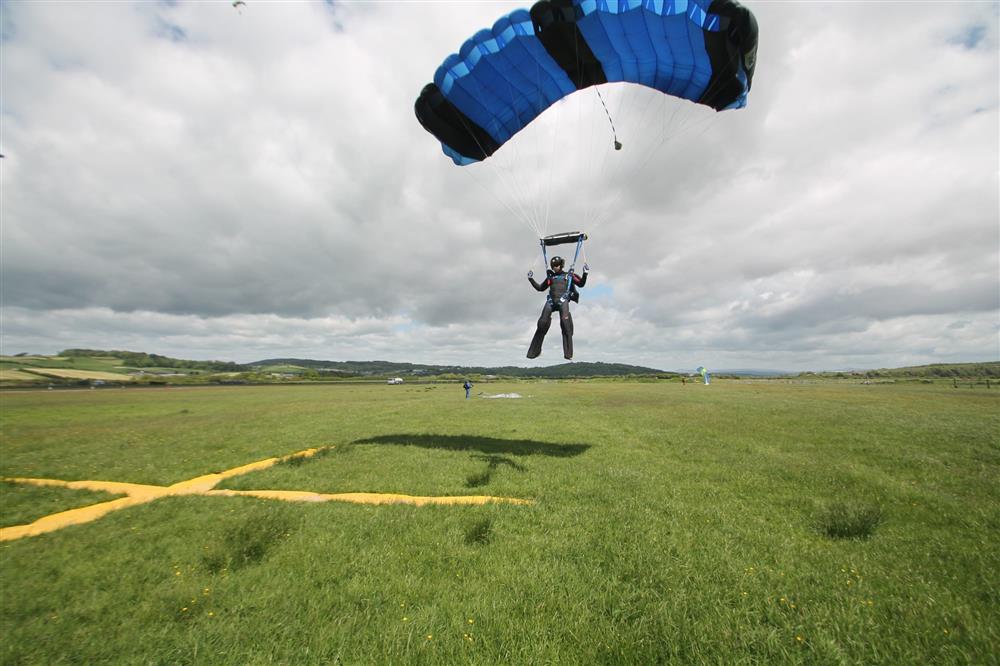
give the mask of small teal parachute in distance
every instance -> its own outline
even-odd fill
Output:
[[[708,370],[703,366],[699,366],[696,370],[702,377],[706,385],[710,384],[710,374]]]
[[[554,103],[583,88],[616,82],[633,83],[719,110],[744,108],[755,71],[758,30],[755,15],[734,0],[541,0],[528,9],[517,9],[471,37],[439,67],[416,101],[415,111],[420,124],[440,141],[444,152],[459,166],[484,160]],[[615,149],[622,147],[615,137]]]

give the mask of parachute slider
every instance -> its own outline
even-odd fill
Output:
[[[588,237],[586,233],[576,231],[572,232],[567,232],[546,236],[540,239],[542,246],[553,246],[565,244],[577,243],[581,241],[587,240]]]

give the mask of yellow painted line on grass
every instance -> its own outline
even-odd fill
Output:
[[[326,494],[304,491],[272,490],[211,490],[205,495],[248,496],[286,501],[307,502],[315,502],[336,501],[353,503],[381,505],[386,504],[406,504],[418,506],[431,505],[481,505],[491,503],[532,504],[531,500],[480,495],[476,496],[420,496],[386,493],[348,493]]]
[[[28,485],[62,487],[122,494],[127,496],[112,500],[48,515],[29,524],[6,527],[0,527],[0,542],[47,533],[72,525],[79,525],[96,520],[111,512],[150,502],[161,497],[194,495],[211,496],[245,496],[274,500],[300,502],[319,502],[334,501],[380,505],[388,504],[431,505],[480,505],[491,503],[531,504],[533,500],[487,496],[416,496],[386,493],[347,493],[327,494],[305,491],[273,490],[214,490],[215,485],[224,479],[268,468],[280,462],[296,458],[310,457],[330,446],[303,450],[286,456],[270,458],[244,465],[221,472],[208,474],[167,486],[160,486],[109,481],[84,480],[80,481],[16,477],[3,480]]]

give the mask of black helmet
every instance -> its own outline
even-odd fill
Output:
[[[565,263],[564,259],[559,256],[554,256],[550,261],[550,266],[554,271],[557,267],[561,268],[564,267]]]

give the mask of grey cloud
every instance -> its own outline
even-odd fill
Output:
[[[226,3],[54,5],[18,2],[4,11],[5,89],[3,165],[3,342],[82,345],[72,337],[120,340],[152,351],[226,356],[229,348],[339,358],[408,353],[410,360],[520,361],[542,299],[523,278],[529,265],[540,271],[536,233],[506,210],[502,168],[455,168],[413,118],[413,99],[444,57],[470,34],[519,4],[256,3],[239,15]],[[518,147],[520,186],[551,233],[585,226],[592,236],[586,256],[611,296],[583,298],[575,313],[581,355],[673,367],[696,355],[803,366],[899,358],[988,357],[996,352],[988,331],[997,309],[998,185],[996,16],[987,5],[883,5],[751,3],[763,30],[758,69],[748,109],[717,114],[674,102],[644,119],[647,93],[605,91],[625,148],[617,154],[608,151],[609,127],[592,92],[579,94],[601,122],[556,134],[561,158],[536,164],[552,137]]]

